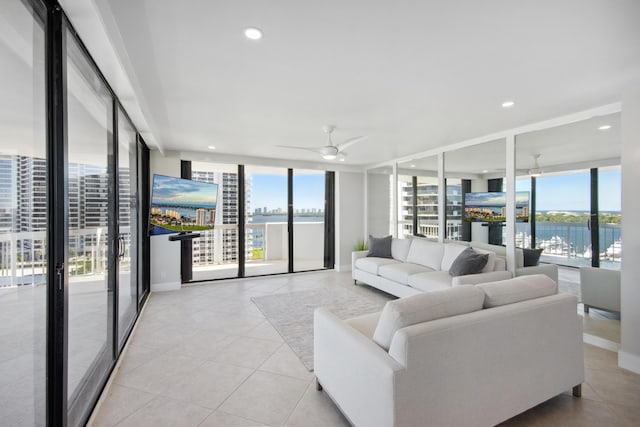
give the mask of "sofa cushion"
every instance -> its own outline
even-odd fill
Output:
[[[381,312],[377,312],[363,315],[345,320],[350,326],[357,330],[371,340],[380,317]]]
[[[466,248],[453,262],[448,272],[453,277],[480,273],[487,263],[489,257],[489,253],[482,254],[478,253],[471,248]]]
[[[507,280],[476,285],[483,290],[485,294],[484,303],[484,308],[490,308],[542,297],[552,295],[557,293],[557,285],[555,281],[543,274],[522,276]]]
[[[391,249],[392,237],[391,235],[379,238],[374,237],[369,234],[369,252],[367,253],[367,257],[392,258]]]
[[[413,238],[411,241],[411,246],[406,261],[428,267],[434,270],[440,270],[444,249],[444,244],[427,240],[422,238]]]
[[[379,267],[384,265],[393,264],[398,264],[401,262],[396,260],[389,258],[364,257],[356,260],[355,265],[356,268],[372,274],[377,275]]]
[[[408,284],[408,277],[413,274],[434,271],[431,269],[418,264],[408,263],[399,263],[395,264],[392,264],[380,266],[378,270],[378,275],[393,281],[406,285]]]
[[[409,276],[408,283],[410,287],[423,291],[432,291],[450,288],[452,283],[452,278],[447,271],[432,271],[434,272],[423,273],[419,273]]]
[[[481,249],[474,247],[473,246],[473,250],[480,254],[487,254],[489,255],[487,263],[483,268],[481,271],[482,273],[494,271],[495,265],[496,253],[492,251],[488,250]]]
[[[453,263],[456,259],[468,246],[463,245],[454,243],[448,243],[444,245],[444,250],[440,270],[448,271]]]
[[[411,239],[397,239],[393,238],[391,245],[391,253],[393,258],[400,261],[405,262],[411,245]]]
[[[467,285],[442,290],[424,293],[388,302],[384,306],[372,339],[385,350],[389,349],[391,342],[396,331],[408,326],[428,321],[476,311],[482,308],[484,297],[483,291],[472,285]]]

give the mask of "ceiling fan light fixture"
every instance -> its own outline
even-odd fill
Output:
[[[329,160],[333,160],[336,159],[337,155],[332,153],[325,153],[327,154],[322,154],[323,159]]]

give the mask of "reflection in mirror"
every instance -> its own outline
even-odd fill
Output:
[[[589,292],[593,268],[608,269],[619,269],[622,256],[621,216],[620,129],[620,114],[617,113],[516,136],[516,190],[526,190],[531,192],[530,222],[516,224],[516,240],[519,246],[539,249],[541,253],[539,262],[559,265],[559,291],[575,294],[581,302],[578,310],[583,312],[583,329],[585,333],[613,343],[620,343],[619,298],[612,307],[608,301],[600,300]],[[607,294],[619,294],[620,282],[617,272],[598,271],[597,287],[607,287]],[[586,305],[593,306],[589,311]]]
[[[393,233],[394,228],[392,211],[394,207],[392,186],[393,184],[393,170],[391,166],[381,167],[367,170],[367,233],[375,237],[387,236]]]
[[[413,235],[435,239],[438,239],[438,179],[437,156],[432,156],[424,158],[407,160],[398,164],[398,238],[404,238]]]
[[[532,191],[532,222],[516,224],[518,246],[543,249],[541,261],[576,267],[591,266],[619,269],[621,256],[620,220],[621,216],[620,157],[620,118],[619,113],[516,136],[516,190]],[[598,129],[604,125],[612,126],[606,129]]]
[[[474,241],[499,245],[503,245],[506,216],[506,199],[503,194],[494,194],[504,192],[506,187],[505,174],[505,141],[502,139],[463,148],[445,153],[446,213],[446,239]]]

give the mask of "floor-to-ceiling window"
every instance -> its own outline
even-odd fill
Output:
[[[246,234],[245,239],[246,261],[245,276],[249,276],[288,272],[289,250],[288,211],[288,171],[284,168],[263,167],[250,165],[245,167],[245,197],[246,215],[245,220]]]
[[[599,234],[599,253],[600,251],[599,263],[601,268],[620,269],[622,258],[621,212],[621,170],[620,166],[598,168],[598,186]]]
[[[0,425],[45,425],[46,356],[46,308],[48,269],[46,253],[48,177],[45,123],[44,35],[42,20],[25,3],[18,0],[5,0],[0,9],[0,94],[0,210]]]
[[[192,239],[192,277],[194,281],[237,277],[239,264],[238,227],[239,216],[238,203],[239,182],[237,165],[209,163],[205,162],[192,162],[192,180],[218,184],[217,206],[213,229],[200,232],[201,237]]]
[[[293,252],[294,256],[293,263],[294,271],[304,271],[324,268],[325,199],[325,171],[294,169],[292,174],[293,198],[293,225],[294,241]]]

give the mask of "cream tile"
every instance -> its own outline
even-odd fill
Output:
[[[640,375],[636,374],[620,369],[616,371],[595,369],[587,369],[585,374],[586,381],[605,402],[629,406],[640,407]]]
[[[181,401],[195,404],[210,409],[215,409],[253,373],[252,369],[212,362],[206,362],[195,370],[174,375],[165,379],[162,384],[160,394]]]
[[[117,384],[114,384],[110,387],[109,392],[98,413],[93,426],[100,427],[113,426],[147,404],[155,397],[155,395],[141,391],[121,386]]]
[[[585,369],[605,369],[618,370],[617,362],[618,356],[616,352],[603,349],[586,343],[584,346],[585,365]]]
[[[321,427],[330,426],[343,426],[347,427],[351,425],[331,400],[325,392],[316,390],[315,381],[312,381],[302,398],[287,421],[285,425],[290,426]]]
[[[285,342],[277,331],[269,322],[270,321],[265,320],[260,324],[246,333],[242,334],[243,336],[256,338],[270,340],[282,343]]]
[[[227,413],[273,425],[282,425],[296,406],[310,382],[270,373],[257,371],[239,387],[219,409]]]
[[[163,388],[166,379],[175,375],[184,375],[196,369],[205,362],[202,360],[183,356],[161,355],[152,359],[128,373],[117,373],[115,379],[115,383],[127,387],[133,388],[155,394],[158,394]]]
[[[210,415],[212,411],[199,406],[167,398],[162,396],[157,396],[146,405],[116,425],[119,427],[141,427],[145,426],[156,427],[193,427],[197,426]]]
[[[613,404],[609,404],[609,406],[619,419],[618,425],[629,426],[640,426],[640,406],[628,406]]]
[[[219,352],[233,342],[237,337],[223,334],[213,331],[204,331],[200,330],[177,346],[167,352],[166,355],[179,356],[184,356],[206,360],[213,360]]]
[[[287,344],[283,344],[268,360],[260,366],[259,370],[297,378],[308,381],[314,378],[313,374],[307,370],[300,360],[290,348]]]
[[[597,426],[615,426],[617,422],[617,418],[605,403],[591,400],[572,397],[563,394],[549,400],[527,411],[500,424],[500,426],[538,426],[545,427],[549,426],[570,427]]]
[[[256,368],[263,364],[282,344],[277,342],[246,337],[238,336],[235,340],[217,353],[212,359],[218,362],[249,368]]]
[[[256,422],[219,411],[216,411],[208,417],[199,427],[234,427],[257,426],[264,426],[265,424]]]
[[[124,373],[129,372],[145,363],[154,357],[158,356],[162,353],[155,349],[136,344],[132,342],[128,344],[126,352],[123,357],[119,367],[119,372]]]

